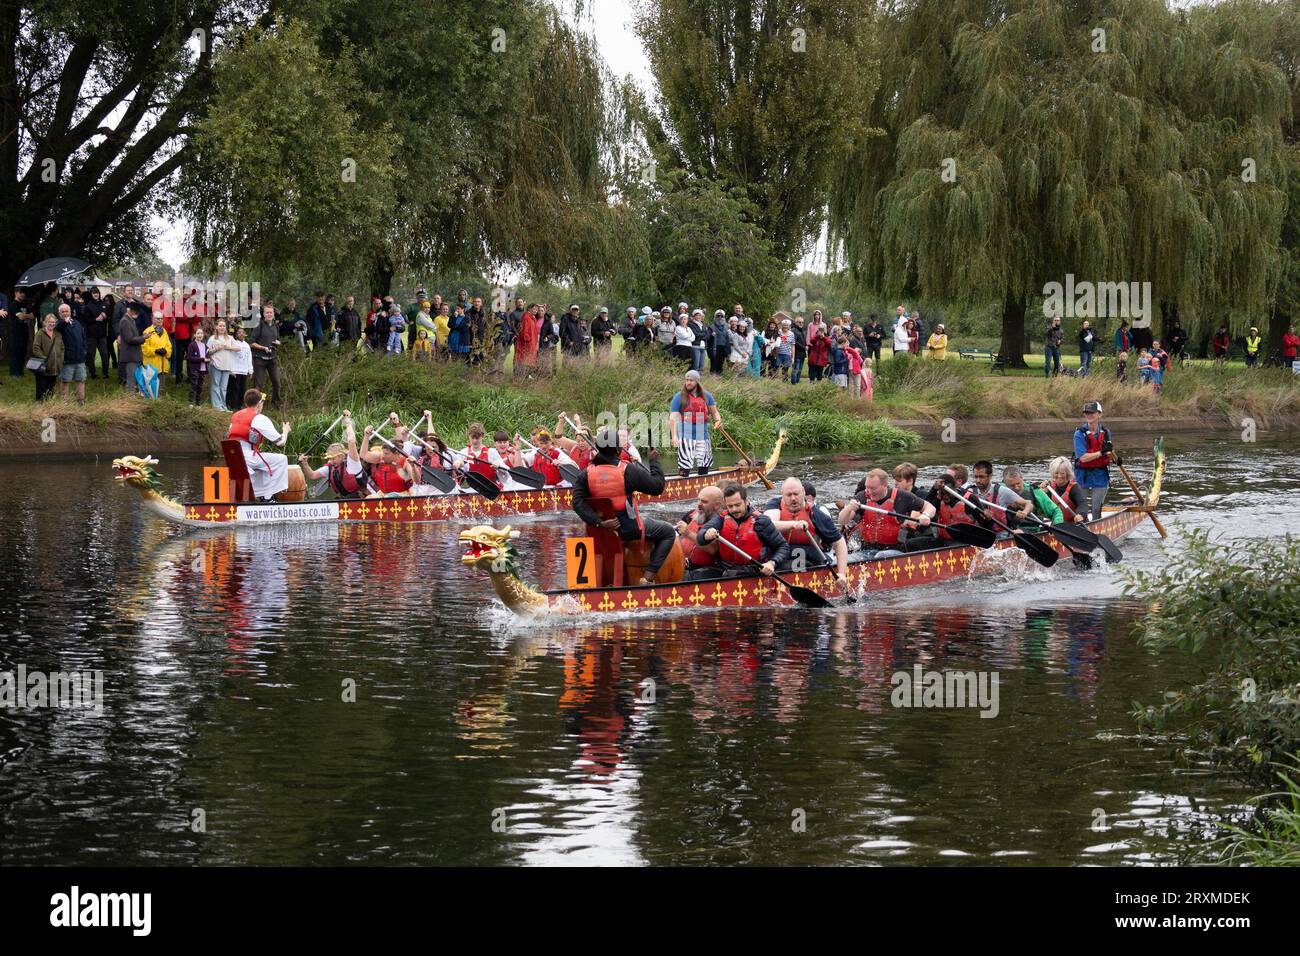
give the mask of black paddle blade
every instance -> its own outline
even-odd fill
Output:
[[[952,540],[984,549],[992,547],[997,537],[995,531],[977,525],[965,523],[948,525],[947,530]]]
[[[557,467],[562,477],[571,484],[576,484],[583,471],[575,466],[561,463]]]
[[[1045,529],[1051,531],[1065,546],[1073,548],[1080,548],[1090,551],[1094,550],[1100,545],[1096,535],[1089,530],[1073,523],[1058,523],[1060,524],[1044,525]]]
[[[425,482],[432,485],[441,492],[448,493],[457,487],[454,480],[447,472],[421,465],[421,475]]]
[[[1017,545],[1039,564],[1049,568],[1053,566],[1059,558],[1059,553],[1050,545],[1028,533],[1018,530],[1013,532],[1013,537]]]
[[[468,471],[465,476],[465,480],[480,494],[489,500],[494,500],[500,495],[501,491],[493,481],[474,471]]]
[[[1109,563],[1116,563],[1123,560],[1123,554],[1114,541],[1105,535],[1097,534],[1098,542]]]
[[[542,489],[546,484],[544,475],[537,471],[526,468],[515,468],[513,467],[508,469],[508,473],[514,480],[535,490]]]
[[[802,606],[813,608],[824,608],[832,606],[830,601],[808,588],[796,585],[777,575],[772,576],[787,589],[793,599]]]

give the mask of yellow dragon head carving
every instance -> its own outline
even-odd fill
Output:
[[[113,460],[112,465],[116,472],[115,479],[120,482],[137,488],[158,491],[159,489],[158,475],[152,466],[158,464],[158,460],[150,456],[143,458],[128,455]]]
[[[502,573],[514,573],[517,555],[511,541],[520,536],[520,532],[513,530],[509,525],[499,529],[486,525],[479,525],[460,533],[459,540],[466,549],[461,562],[469,566]]]

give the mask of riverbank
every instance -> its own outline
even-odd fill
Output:
[[[1109,378],[1001,376],[971,362],[885,359],[880,368],[873,402],[857,399],[825,382],[794,385],[763,379],[706,376],[705,386],[714,393],[730,433],[747,448],[760,453],[771,445],[779,428],[786,428],[790,447],[818,451],[902,452],[926,438],[1053,434],[1073,423],[1084,400],[1100,399],[1117,434],[1191,430],[1288,430],[1300,426],[1300,378],[1280,370],[1194,368],[1171,371],[1163,395]],[[460,442],[470,421],[522,430],[540,422],[552,427],[558,409],[580,413],[590,421],[602,414],[634,424],[662,425],[672,396],[680,386],[680,368],[657,358],[561,369],[555,376],[524,380],[446,365],[416,365],[408,361],[326,354],[307,357],[292,351],[284,356],[285,404],[272,417],[294,422],[290,452],[303,449],[347,406],[360,422],[378,422],[392,409],[408,420],[431,408],[439,433]],[[30,379],[0,382],[0,454],[73,456],[123,453],[212,454],[230,418],[210,408],[185,405],[186,389],[173,385],[157,403],[126,397],[110,382],[90,382],[86,406],[58,400],[36,405]]]

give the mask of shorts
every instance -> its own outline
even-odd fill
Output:
[[[73,363],[64,365],[59,375],[60,382],[83,382],[87,380],[87,371],[85,363]]]

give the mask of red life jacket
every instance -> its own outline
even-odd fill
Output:
[[[470,471],[477,473],[490,480],[499,487],[497,480],[496,471],[489,463],[489,450],[487,446],[482,446],[477,453],[467,446],[465,454]]]
[[[762,544],[755,527],[756,512],[751,511],[743,521],[738,523],[730,514],[725,515],[720,536],[738,548],[754,560],[761,560]],[[732,549],[719,546],[718,558],[730,564],[745,564],[749,563]]]
[[[696,391],[684,402],[679,402],[681,418],[684,424],[705,424],[708,419],[708,403],[702,391]]]
[[[1077,513],[1071,506],[1071,492],[1076,486],[1076,482],[1071,479],[1063,489],[1057,488],[1054,484],[1049,481],[1049,486],[1060,499],[1057,503],[1061,510],[1065,522],[1073,522]]]
[[[543,475],[547,485],[558,485],[564,480],[556,464],[560,451],[553,446],[548,452],[539,448],[533,457],[533,468]]]
[[[568,454],[578,468],[585,469],[591,464],[591,447],[584,441],[578,441]]]
[[[1082,426],[1076,431],[1083,433],[1085,440],[1085,453],[1100,452],[1105,441],[1109,440],[1109,430],[1103,426],[1095,434],[1089,431],[1087,426]],[[1076,468],[1091,468],[1096,469],[1108,467],[1111,460],[1110,455],[1106,454],[1088,464],[1081,464],[1077,458],[1074,463]]]
[[[629,446],[624,446],[620,451],[620,461],[625,462],[629,462],[638,461],[628,451]]]
[[[381,462],[373,466],[371,473],[371,479],[382,494],[406,492],[411,485],[399,470],[399,466],[392,465],[387,462]]]
[[[356,498],[361,497],[363,476],[355,475],[347,471],[347,459],[341,462],[328,465],[328,482],[339,498]]]
[[[687,524],[687,531],[685,535],[678,538],[685,559],[696,567],[712,566],[717,561],[717,555],[698,544],[698,533],[700,529],[699,513],[697,509],[691,516],[690,520]]]
[[[956,502],[949,496],[945,494],[938,508],[938,521],[942,524],[972,524],[976,523],[968,511],[965,502]],[[947,529],[937,529],[938,536],[944,540],[952,540],[951,536]]]
[[[233,414],[226,438],[245,441],[256,449],[260,444],[261,440],[260,433],[256,438],[250,437],[251,424],[257,413],[257,408],[254,406],[241,409]]]
[[[644,526],[633,499],[626,493],[625,474],[627,463],[621,462],[617,465],[594,464],[587,468],[586,472],[590,497],[595,500],[592,505],[603,518],[612,517],[618,520],[620,527],[620,537],[627,540],[643,537]]]
[[[796,513],[789,513],[782,499],[780,507],[780,521],[807,521],[808,531],[793,530],[783,533],[786,540],[793,545],[816,545],[813,535],[813,519],[810,506],[806,501],[803,509]]]
[[[894,547],[898,544],[902,526],[900,519],[893,511],[897,490],[892,488],[889,495],[882,504],[868,500],[867,504],[888,511],[889,515],[882,515],[877,512],[863,510],[859,530],[862,543],[865,547],[874,548]]]

